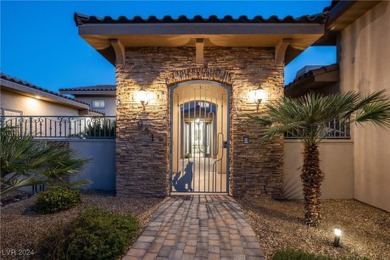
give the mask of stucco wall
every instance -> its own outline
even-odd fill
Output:
[[[83,186],[83,188],[110,191],[115,191],[115,140],[90,140],[86,139],[82,140],[71,139],[68,141],[70,146],[80,158],[86,158],[91,160],[80,170],[80,172],[74,180],[89,180],[93,183]]]
[[[349,199],[353,198],[354,194],[353,184],[354,180],[353,171],[353,143],[349,140],[325,140],[319,145],[320,157],[320,168],[325,174],[325,178],[321,187],[322,194],[321,198],[326,199]],[[303,199],[302,188],[302,183],[300,177],[301,172],[300,168],[303,163],[303,146],[299,141],[293,140],[285,140],[284,161],[284,195],[289,199]]]
[[[248,121],[247,113],[256,113],[256,104],[247,98],[248,93],[262,85],[270,95],[270,100],[275,99],[283,94],[283,66],[276,66],[274,60],[274,48],[205,48],[204,55],[206,67],[200,67],[195,64],[195,48],[181,48],[132,48],[126,49],[126,62],[124,66],[117,66],[116,70],[117,88],[117,144],[116,148],[117,186],[117,195],[122,196],[163,196],[167,194],[169,186],[169,172],[170,152],[169,135],[170,131],[169,104],[169,88],[176,83],[196,79],[217,81],[230,87],[232,91],[230,118],[231,122],[229,146],[230,152],[230,194],[235,196],[269,194],[276,194],[280,192],[283,170],[283,138],[277,138],[272,142],[260,147],[260,134],[261,128],[258,124]],[[147,105],[146,111],[142,113],[142,107],[134,100],[134,94],[142,88],[154,93],[155,99]],[[243,144],[243,136],[249,136],[250,144]],[[143,118],[143,126],[139,128],[138,123]],[[262,113],[264,107],[260,106],[258,113]]]
[[[5,91],[1,88],[1,108],[6,109],[22,111],[22,115],[25,116],[43,115],[47,116],[56,115],[71,115],[76,116],[80,113],[77,109],[54,103],[34,98],[21,95],[13,92]]]
[[[390,35],[389,31],[390,25],[390,2],[384,0],[349,26],[342,32],[341,51],[341,91],[354,90],[366,93],[386,89],[390,95]],[[354,164],[355,176],[354,180],[355,186],[355,191],[354,195],[356,199],[388,211],[390,211],[390,138],[390,131],[373,126],[367,124],[365,127],[359,126],[353,128],[353,132],[355,163]]]
[[[116,98],[111,96],[101,96],[91,97],[75,96],[77,100],[90,104],[91,109],[94,110],[105,113],[105,116],[115,116],[116,114]],[[96,108],[92,107],[92,100],[105,100],[105,108],[103,109]]]

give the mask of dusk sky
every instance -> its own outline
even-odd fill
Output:
[[[314,14],[322,12],[323,8],[329,5],[331,1],[243,1],[108,1],[7,1],[1,0],[1,72],[18,78],[48,89],[56,91],[60,88],[94,85],[99,84],[115,84],[115,78],[114,67],[80,37],[73,19],[74,12],[90,15],[118,17],[122,15],[129,17],[137,16],[147,17],[153,14],[159,18],[169,15],[175,18],[181,15],[192,17],[196,15],[208,16],[213,15],[220,17],[227,15],[235,17],[242,15],[250,17],[260,15],[266,18],[272,15],[283,17],[290,15],[297,17],[308,14]],[[335,62],[335,47],[311,47],[286,67],[285,73],[286,83],[290,82],[295,76],[296,71],[306,65],[327,65]]]

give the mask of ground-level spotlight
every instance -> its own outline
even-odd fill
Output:
[[[338,247],[340,246],[340,242],[341,232],[342,234],[341,229],[337,228],[335,228],[334,231],[335,236],[333,245],[335,246],[333,247]]]

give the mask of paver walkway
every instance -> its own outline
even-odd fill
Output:
[[[234,199],[228,196],[215,196],[198,195],[194,196],[176,196],[168,198],[166,202],[161,205],[142,234],[124,258],[125,260],[132,259],[250,259],[263,260],[264,256],[261,251],[259,244],[251,227],[247,222],[241,209]]]

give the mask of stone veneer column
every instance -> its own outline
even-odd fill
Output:
[[[256,105],[247,98],[248,92],[255,89],[261,84],[270,95],[270,101],[274,100],[283,95],[283,66],[275,66],[274,61],[274,48],[206,48],[204,54],[206,67],[195,67],[195,48],[184,47],[178,48],[132,48],[126,49],[126,62],[124,66],[117,66],[116,72],[117,82],[117,126],[116,153],[117,179],[116,183],[118,196],[166,196],[169,190],[169,136],[170,132],[169,113],[169,86],[180,81],[199,79],[207,79],[221,82],[230,82],[232,89],[231,103],[230,156],[230,193],[234,196],[270,194],[277,194],[281,192],[283,172],[283,138],[276,138],[271,142],[260,146],[261,126],[248,120],[246,114],[261,113],[265,107],[261,106],[257,113]],[[134,93],[142,87],[146,90],[154,93],[155,99],[146,106],[146,111],[142,113],[142,107],[134,101]],[[243,144],[242,140],[243,136],[247,136],[251,139],[249,144]],[[142,120],[143,124],[140,128],[138,123]]]

